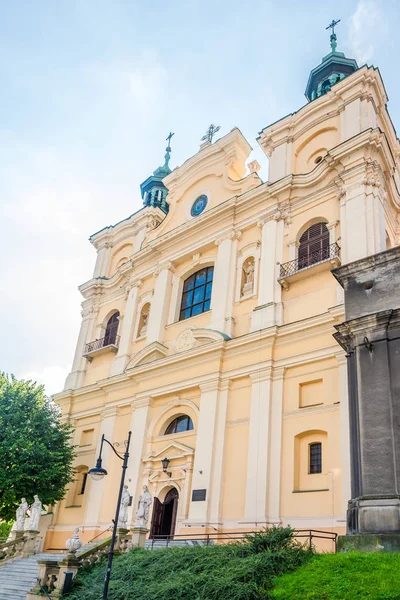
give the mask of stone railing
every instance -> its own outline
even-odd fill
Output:
[[[22,558],[24,554],[26,543],[28,539],[27,536],[22,536],[13,540],[0,544],[0,567],[11,559]]]
[[[59,560],[49,560],[43,559],[38,561],[39,571],[37,585],[26,595],[26,600],[52,599],[59,598],[62,594],[66,592],[70,581],[74,578],[80,567],[98,563],[107,555],[110,549],[111,540],[111,536],[100,541],[89,548],[76,552],[71,552]],[[132,533],[124,529],[119,529],[117,538],[114,550],[116,554],[129,551],[133,547],[132,540]]]

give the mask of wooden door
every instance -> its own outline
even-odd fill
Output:
[[[149,538],[160,535],[161,530],[163,514],[163,510],[164,506],[156,496],[154,499],[152,519]]]

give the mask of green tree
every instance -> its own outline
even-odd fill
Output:
[[[31,381],[20,380],[0,372],[0,519],[8,520],[15,517],[15,511],[20,502],[21,497],[25,497],[28,503],[32,503],[34,494],[38,494],[43,504],[48,505],[63,498],[67,484],[73,479],[72,463],[75,455],[75,450],[71,444],[72,426],[61,421],[60,409],[45,395],[44,388]]]

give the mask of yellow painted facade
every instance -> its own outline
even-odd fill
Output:
[[[282,521],[296,527],[344,532],[347,501],[350,496],[346,357],[332,336],[335,326],[344,320],[343,294],[329,270],[336,264],[350,262],[399,243],[399,163],[400,147],[386,107],[387,98],[378,69],[362,67],[340,81],[325,94],[261,131],[258,142],[269,158],[269,179],[262,182],[255,166],[245,167],[252,149],[237,127],[214,143],[204,143],[198,152],[164,178],[169,208],[167,216],[159,207],[147,206],[124,221],[101,230],[90,238],[98,254],[93,277],[82,285],[82,324],[71,374],[56,400],[75,427],[77,478],[56,508],[46,538],[46,547],[61,548],[75,526],[81,527],[82,537],[86,541],[109,526],[114,515],[121,464],[107,447],[102,461],[109,474],[102,482],[85,481],[85,471],[96,463],[101,434],[122,445],[129,431],[133,431],[127,481],[133,499],[129,525],[134,525],[136,503],[144,483],[162,503],[171,487],[178,491],[176,522],[170,533],[246,530]],[[214,267],[210,307],[200,314],[180,320],[184,281],[207,267]],[[305,234],[320,223],[325,234],[324,253],[301,262]],[[194,429],[177,433],[165,433],[169,425],[182,414],[190,417]],[[107,344],[107,322],[117,313],[117,337]],[[190,215],[194,201],[206,195],[207,208],[196,217]],[[205,490],[205,500],[192,501],[193,490]],[[319,452],[320,466],[311,466],[313,451]],[[163,472],[161,459],[168,457],[170,474]]]

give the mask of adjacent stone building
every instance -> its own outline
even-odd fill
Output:
[[[79,287],[83,296],[82,321],[73,366],[63,391],[54,398],[75,427],[76,477],[63,501],[56,507],[46,541],[47,547],[60,547],[78,525],[83,528],[83,538],[89,539],[110,525],[116,501],[121,464],[109,449],[105,449],[103,464],[110,473],[101,483],[87,480],[87,471],[95,462],[102,433],[111,441],[123,443],[130,429],[133,433],[127,480],[133,499],[128,522],[133,523],[135,505],[144,483],[155,498],[150,517],[153,535],[205,531],[247,530],[273,523],[289,523],[295,527],[345,531],[347,502],[351,496],[346,356],[332,336],[336,326],[345,320],[342,288],[331,275],[331,268],[373,255],[399,243],[399,142],[389,115],[385,90],[378,68],[358,65],[338,51],[334,37],[331,51],[310,75],[306,92],[308,102],[299,110],[262,129],[257,140],[269,160],[269,181],[261,181],[255,161],[248,163],[252,148],[237,127],[214,142],[207,140],[196,154],[171,171],[169,144],[164,163],[141,185],[143,208],[118,224],[108,226],[90,237],[98,256],[92,277]],[[170,459],[164,472],[161,460]]]

